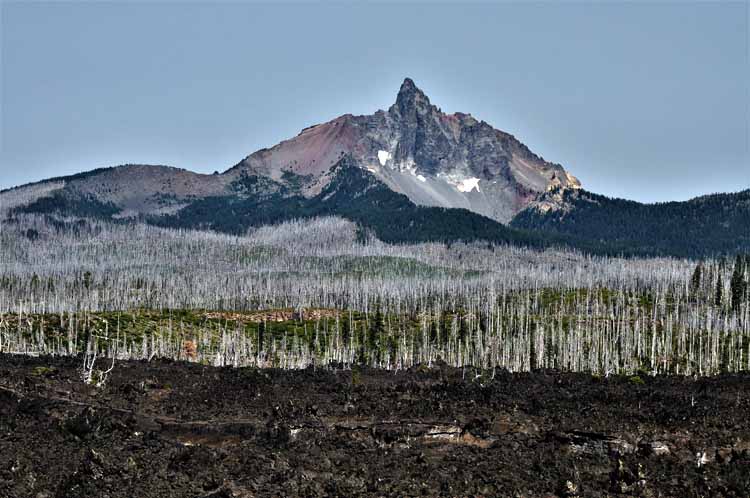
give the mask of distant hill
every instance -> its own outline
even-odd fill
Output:
[[[572,244],[583,247],[590,243],[594,247],[605,245],[611,250],[632,253],[697,257],[750,252],[750,189],[735,193],[715,194],[698,197],[689,201],[645,204],[623,199],[615,199],[578,189],[552,188],[515,216],[510,225],[515,228],[538,231],[569,237]]]

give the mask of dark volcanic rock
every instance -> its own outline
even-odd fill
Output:
[[[124,362],[117,365],[104,389],[80,385],[77,359],[0,356],[3,381],[0,391],[0,496],[10,498],[35,496],[88,497],[413,496],[747,496],[750,491],[750,438],[748,374],[701,379],[650,377],[647,388],[637,389],[615,377],[594,382],[587,375],[544,372],[517,374],[502,373],[482,385],[463,379],[461,371],[445,367],[394,372],[363,370],[354,381],[351,371],[325,369],[292,371],[216,368],[172,362]],[[39,365],[53,365],[58,373],[32,385],[25,380]],[[702,391],[711,410],[696,412],[690,402],[690,392]],[[145,386],[136,390],[123,388],[128,385]],[[171,385],[167,393],[158,386]]]

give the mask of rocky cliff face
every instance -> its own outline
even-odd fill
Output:
[[[296,137],[250,155],[229,171],[227,175],[258,174],[280,181],[290,174],[304,182],[303,192],[309,196],[317,195],[330,179],[329,169],[344,155],[349,153],[360,166],[374,174],[394,191],[405,194],[416,204],[452,208],[465,208],[501,222],[507,222],[539,194],[556,185],[575,188],[580,186],[577,179],[565,171],[562,166],[544,161],[511,135],[493,128],[488,124],[464,113],[446,114],[430,103],[429,99],[408,77],[402,84],[395,103],[387,110],[364,116],[345,115],[329,122],[305,129]]]

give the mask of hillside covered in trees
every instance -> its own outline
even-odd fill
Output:
[[[307,179],[298,174],[285,173],[282,181],[277,182],[263,176],[243,174],[230,184],[232,194],[192,198],[161,214],[139,215],[135,219],[161,227],[211,230],[231,234],[242,234],[255,227],[297,219],[306,219],[321,216],[341,216],[358,224],[362,236],[369,233],[386,243],[443,242],[447,243],[481,241],[493,244],[511,244],[526,247],[569,247],[593,254],[635,256],[670,256],[700,258],[750,252],[750,190],[732,194],[716,194],[687,201],[652,204],[609,198],[577,189],[553,190],[544,194],[530,207],[519,213],[508,226],[466,209],[418,206],[407,197],[392,190],[371,173],[358,166],[346,155],[332,170],[333,177],[321,192],[311,197],[302,194],[301,190]],[[10,209],[15,213],[55,214],[129,222],[134,219],[112,202],[104,201],[93,195],[58,189]],[[177,201],[165,193],[158,202],[168,207]],[[543,205],[552,205],[550,210],[539,209]]]
[[[600,244],[615,252],[686,257],[703,257],[750,252],[750,189],[734,193],[706,195],[688,201],[645,204],[623,199],[615,199],[578,189],[554,189],[540,197],[537,202],[517,215],[511,223],[511,227],[564,236],[574,246],[586,247],[588,243],[595,247]]]

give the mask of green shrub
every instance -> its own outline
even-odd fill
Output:
[[[630,377],[629,376],[628,380],[631,384],[638,385],[644,385],[645,383],[643,379],[638,375],[635,375]]]

